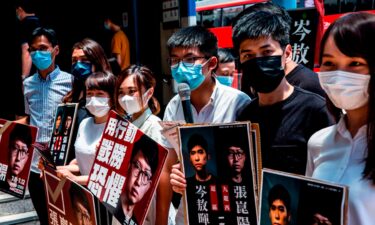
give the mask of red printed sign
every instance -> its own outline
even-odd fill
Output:
[[[34,149],[33,145],[35,141],[37,133],[37,128],[33,126],[30,126],[0,119],[0,190],[6,192],[19,198],[24,198],[29,176],[32,158]]]
[[[167,156],[167,150],[143,133],[134,125],[123,118],[113,111],[111,111],[108,119],[100,142],[95,160],[89,176],[88,188],[115,216],[122,224],[142,224],[148,209],[150,201],[157,185],[161,171]]]

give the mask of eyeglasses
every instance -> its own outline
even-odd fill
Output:
[[[133,176],[137,177],[138,178],[142,173],[142,176],[140,178],[140,182],[142,185],[146,185],[150,183],[152,178],[152,174],[148,171],[144,171],[142,170],[140,164],[139,166],[139,162],[133,162],[132,165],[132,170]]]
[[[234,159],[234,158],[238,160],[242,159],[244,156],[244,152],[242,151],[235,152],[231,151],[229,151],[228,156],[229,159]]]
[[[50,49],[50,47],[46,46],[42,45],[44,46],[41,46],[38,48],[29,47],[28,51],[31,53],[31,52],[40,51],[49,51]]]
[[[19,155],[20,159],[23,159],[28,156],[29,152],[28,154],[28,149],[26,148],[18,148],[18,146],[11,146],[11,152],[12,156],[16,156]]]
[[[182,64],[186,67],[193,67],[198,59],[202,59],[207,57],[200,56],[202,57],[191,56],[193,57],[189,57],[183,58],[181,59],[176,57],[172,57],[168,59],[168,64],[172,67],[170,68],[174,68],[178,67],[179,63],[182,62]]]

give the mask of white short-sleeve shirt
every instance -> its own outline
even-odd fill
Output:
[[[315,178],[339,184],[345,185],[349,187],[348,223],[348,225],[371,225],[375,224],[375,187],[370,180],[364,179],[362,173],[365,166],[365,159],[367,156],[367,143],[366,132],[367,126],[362,126],[358,131],[354,138],[350,134],[346,127],[344,118],[342,118],[338,124],[325,128],[312,135],[308,143],[308,160],[307,164],[306,175]]]

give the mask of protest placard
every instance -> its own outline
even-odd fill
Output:
[[[65,104],[60,104],[57,109],[55,118],[53,131],[51,135],[51,139],[49,145],[49,149],[55,165],[59,166],[60,165],[66,165],[67,163],[68,156],[71,146],[71,142],[73,134],[73,130],[75,126],[76,116],[78,107],[78,103],[67,103]]]
[[[346,225],[346,217],[348,190],[346,186],[331,183],[310,178],[305,176],[282,172],[264,168],[262,175],[262,183],[261,190],[259,224],[265,225],[278,224],[329,224]]]
[[[185,216],[185,220],[186,224],[194,225],[203,224],[256,224],[257,220],[257,211],[256,180],[252,146],[250,135],[251,126],[249,122],[241,123],[187,126],[179,127],[180,158],[182,159],[183,168],[187,182],[187,186],[184,198]]]
[[[33,147],[37,133],[37,129],[36,127],[18,123],[11,121],[1,120],[0,137],[0,190],[6,192],[19,198],[24,198],[28,181],[34,148]]]
[[[122,224],[143,224],[147,212],[152,198],[159,180],[160,174],[169,151],[143,133],[134,125],[111,110],[100,142],[94,163],[89,176],[88,188],[107,208]]]

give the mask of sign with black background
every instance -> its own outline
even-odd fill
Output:
[[[311,8],[303,8],[292,10],[287,10],[292,19],[291,25],[290,36],[290,43],[293,49],[292,58],[296,63],[301,64],[313,70],[314,64],[315,45],[317,30],[317,25],[318,15],[315,7]]]

